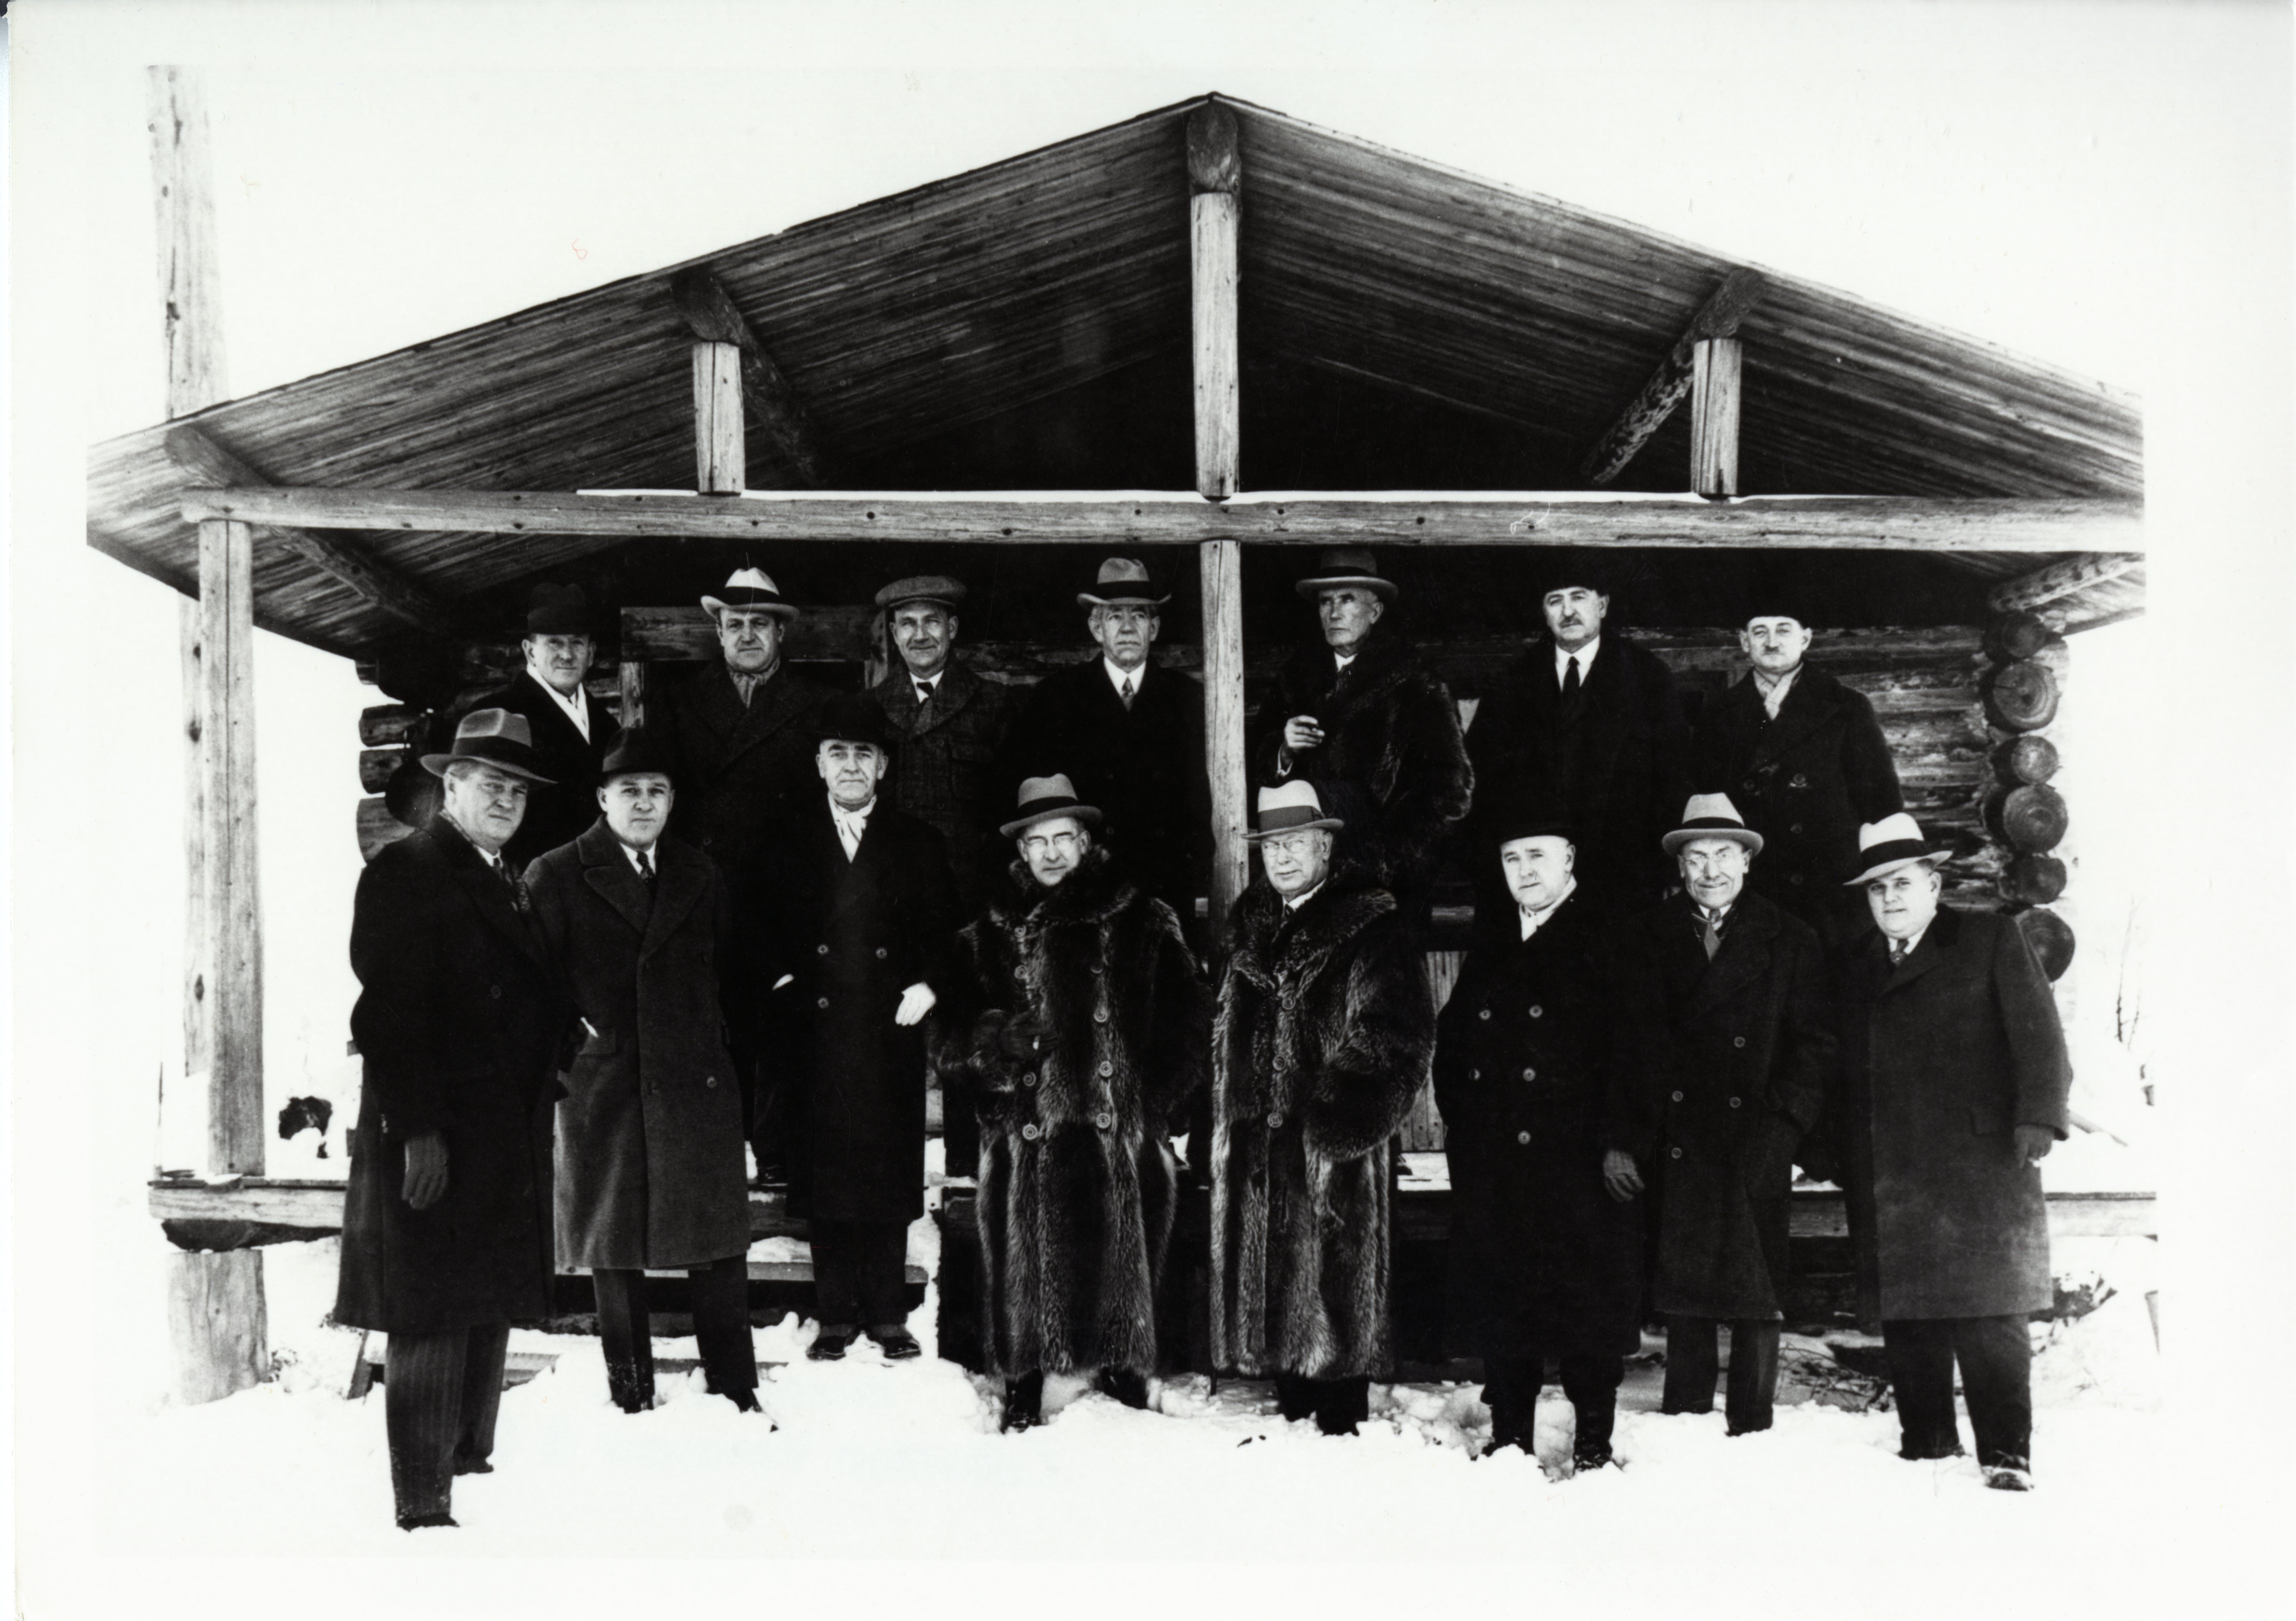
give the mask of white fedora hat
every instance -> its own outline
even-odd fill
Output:
[[[1844,882],[1849,887],[1866,884],[1906,866],[1918,863],[1934,866],[1948,853],[1928,844],[1916,822],[1908,813],[1898,812],[1874,823],[1863,824],[1858,830],[1861,871]]]
[[[1304,829],[1338,830],[1345,825],[1341,819],[1325,815],[1314,784],[1300,778],[1275,787],[1263,787],[1258,791],[1256,808],[1259,826],[1244,835],[1253,840]]]
[[[763,611],[784,618],[797,616],[798,607],[785,599],[772,579],[759,569],[750,567],[735,571],[721,588],[723,597],[704,594],[700,599],[701,605],[716,618],[730,608]]]
[[[1677,855],[1682,847],[1698,839],[1715,838],[1732,840],[1745,848],[1749,859],[1759,853],[1765,843],[1762,835],[1746,827],[1726,794],[1693,794],[1686,802],[1681,825],[1661,836],[1662,848],[1669,856]]]

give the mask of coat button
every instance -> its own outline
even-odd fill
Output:
[[[1096,962],[1090,966],[1090,973],[1095,976],[1102,976],[1104,973],[1104,966]]]
[[[1471,1079],[1479,1081],[1481,1077],[1481,1073],[1479,1068],[1474,1069],[1471,1069]]]
[[[1677,1089],[1671,1093],[1671,1101],[1678,1103],[1684,1101],[1685,1093]]]
[[[874,956],[881,960],[887,959],[887,948],[879,947],[875,950]]]
[[[1734,1109],[1742,1107],[1742,1100],[1736,1097],[1733,1097],[1728,1099],[1728,1107]]]
[[[1111,1076],[1113,1069],[1112,1061],[1103,1060],[1099,1066],[1099,1073],[1103,1077]]]
[[[829,947],[825,942],[816,946],[817,955],[825,956],[829,954]]]
[[[1527,1082],[1536,1081],[1537,1072],[1534,1067],[1526,1066],[1521,1073],[1521,1079]]]
[[[1733,1046],[1736,1049],[1743,1049],[1746,1044],[1746,1039],[1741,1035],[1733,1038]]]
[[[816,1005],[818,1008],[826,1010],[830,1005],[829,999],[825,997],[817,998]]]
[[[1111,1129],[1114,1123],[1114,1116],[1111,1111],[1102,1111],[1095,1115],[1095,1123],[1101,1131],[1106,1131]]]
[[[1104,1008],[1095,1010],[1094,1018],[1095,1023],[1104,1024],[1108,1020],[1108,1012]]]
[[[1791,875],[1790,883],[1798,886],[1804,883],[1805,875],[1799,873]]]
[[[1531,1134],[1527,1131],[1520,1131],[1516,1135],[1516,1140],[1519,1145],[1527,1146],[1531,1140]]]
[[[1482,1020],[1488,1021],[1491,1016],[1490,1010],[1487,1008],[1479,1011],[1478,1017]]]
[[[1038,1076],[1037,1071],[1025,1072],[1022,1077],[1022,1084],[1027,1087],[1036,1087],[1038,1083]]]
[[[714,1075],[705,1076],[705,1087],[709,1089],[714,1089],[718,1083]]]
[[[1532,1004],[1528,1010],[1529,1017],[1536,1019],[1543,1016],[1543,1006],[1536,1004]]]
[[[1021,1134],[1024,1140],[1032,1141],[1037,1140],[1041,1134],[1041,1128],[1036,1123],[1032,1122],[1023,1124]]]
[[[503,994],[500,985],[489,985],[489,995],[492,999],[499,1000]]]
[[[1283,1122],[1283,1116],[1280,1111],[1271,1111],[1267,1117],[1267,1125],[1272,1129],[1280,1129]]]
[[[1670,1157],[1678,1161],[1682,1156],[1682,1150],[1678,1146],[1670,1149]]]
[[[1804,831],[1804,824],[1798,821],[1791,825],[1790,831],[1795,835],[1801,835]]]

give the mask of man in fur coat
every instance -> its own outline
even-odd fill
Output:
[[[1358,870],[1332,865],[1332,844],[1341,821],[1325,814],[1311,781],[1259,790],[1258,805],[1264,883],[1253,883],[1234,904],[1214,1032],[1210,1337],[1214,1368],[1274,1378],[1284,1418],[1314,1417],[1324,1434],[1352,1434],[1367,1415],[1369,1379],[1392,1362],[1388,1290],[1394,1138],[1428,1080],[1436,1021],[1420,948],[1394,897]]]
[[[1612,925],[1577,891],[1573,831],[1535,806],[1516,806],[1487,820],[1497,864],[1515,901],[1513,939],[1486,939],[1469,952],[1439,1023],[1434,1075],[1454,1193],[1456,1245],[1475,1350],[1484,1359],[1492,1432],[1487,1452],[1532,1446],[1533,1419],[1548,1357],[1559,1359],[1562,1384],[1574,1408],[1573,1469],[1585,1471],[1609,1463],[1625,1357],[1639,1348],[1644,1207],[1637,1195],[1604,1185],[1604,1125],[1628,1076],[1618,1049],[1623,1031]]]
[[[645,1278],[647,1270],[686,1270],[696,1335],[709,1387],[746,1411],[758,1411],[756,1370],[747,1315],[748,1212],[740,1090],[726,1040],[725,1004],[750,989],[731,982],[731,909],[723,875],[698,849],[664,834],[675,795],[668,763],[643,728],[633,728],[606,758],[594,799],[605,814],[586,834],[537,860],[526,874],[537,929],[562,973],[580,1038],[559,1107],[555,1183],[559,1263],[591,1271],[611,1397],[627,1412],[652,1406],[655,1385]]]
[[[984,1369],[1007,1379],[1003,1428],[1024,1428],[1040,1420],[1044,1373],[1097,1370],[1100,1389],[1135,1408],[1146,1405],[1146,1375],[1156,1368],[1155,1299],[1173,1219],[1177,1168],[1169,1141],[1187,1098],[1203,1082],[1210,1000],[1172,909],[1120,875],[1092,837],[1102,813],[1079,801],[1065,777],[1024,782],[1015,818],[999,830],[1017,843],[1013,896],[997,898],[960,935],[968,969],[945,1010],[941,1074],[973,1096],[983,1122],[977,1215],[981,1268]]]
[[[576,838],[596,820],[595,790],[599,766],[619,735],[619,724],[608,707],[590,704],[584,684],[595,657],[594,629],[586,595],[579,586],[542,583],[531,590],[521,650],[526,668],[507,687],[483,698],[477,707],[502,709],[525,717],[534,738],[537,765],[552,781],[532,789],[525,816],[504,858],[521,872],[537,857]]]
[[[1606,1173],[1615,1190],[1641,1192],[1646,1170],[1659,1205],[1654,1305],[1668,1324],[1664,1412],[1710,1413],[1718,1367],[1718,1324],[1732,1325],[1726,1419],[1732,1436],[1771,1428],[1782,1320],[1780,1289],[1788,1274],[1788,1202],[1797,1148],[1820,1117],[1835,1056],[1821,943],[1809,927],[1748,886],[1748,868],[1765,849],[1726,795],[1693,795],[1663,845],[1677,861],[1685,890],[1634,920],[1628,947],[1626,1030],[1636,1057],[1630,1107],[1615,1119]]]
[[[1398,593],[1365,550],[1325,551],[1316,571],[1295,583],[1298,594],[1315,605],[1322,635],[1295,650],[1282,668],[1273,712],[1279,718],[1254,750],[1255,780],[1270,785],[1296,780],[1312,783],[1324,809],[1346,827],[1335,853],[1395,895],[1414,923],[1423,919],[1435,868],[1453,827],[1467,812],[1476,781],[1449,689],[1385,618]]]

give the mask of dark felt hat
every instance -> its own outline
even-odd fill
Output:
[[[1488,848],[1496,848],[1521,839],[1546,836],[1559,837],[1577,844],[1579,832],[1559,806],[1536,794],[1520,794],[1506,797],[1486,824]]]
[[[1017,818],[1000,826],[1000,835],[1011,838],[1035,823],[1057,816],[1067,815],[1095,826],[1102,820],[1101,810],[1078,800],[1070,778],[1062,773],[1046,777],[1025,778],[1018,792]]]
[[[537,583],[529,594],[525,626],[527,636],[558,635],[595,635],[586,594],[578,584]]]
[[[1758,559],[1751,569],[1742,594],[1737,622],[1741,629],[1756,617],[1789,617],[1808,629],[1816,628],[1803,570],[1770,559]]]
[[[1328,548],[1320,554],[1316,571],[1294,582],[1296,594],[1312,602],[1323,589],[1353,586],[1370,589],[1384,602],[1394,602],[1399,592],[1395,583],[1379,573],[1371,551],[1362,548]]]
[[[424,769],[443,778],[449,764],[457,760],[475,761],[493,766],[510,775],[547,786],[555,781],[538,772],[529,722],[525,716],[498,708],[477,710],[463,717],[457,728],[453,745],[447,753],[426,753],[421,757]]]
[[[623,730],[602,763],[598,778],[602,785],[619,774],[657,774],[675,779],[676,775],[665,747],[644,727],[636,727]]]
[[[865,694],[837,694],[824,704],[816,718],[812,732],[816,741],[838,740],[870,744],[890,753],[890,743],[883,710],[874,699]]]
[[[1610,597],[1618,594],[1623,572],[1600,547],[1560,548],[1541,557],[1538,576],[1539,597],[1570,587],[1581,587]]]

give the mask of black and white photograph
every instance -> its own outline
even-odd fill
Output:
[[[7,59],[15,1602],[25,1616],[605,1615],[693,1601],[958,1613],[1472,1613],[2272,1617],[2296,1615],[2283,1537],[2296,1440],[2271,1370],[2292,1321],[2291,465],[2296,465],[2296,16],[2284,3],[1048,4],[22,1],[0,12]]]

